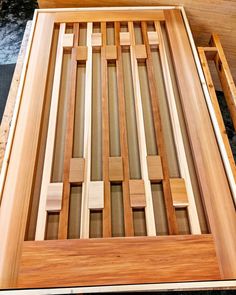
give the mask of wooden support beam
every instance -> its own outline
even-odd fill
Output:
[[[69,181],[70,183],[74,183],[79,184],[83,182],[84,180],[84,169],[85,163],[84,158],[71,158],[70,161]]]
[[[206,48],[200,47],[198,49],[199,56],[204,74],[206,80],[207,86],[215,113],[218,123],[223,141],[225,146],[226,152],[228,156],[229,162],[231,167],[235,182],[236,182],[236,170],[234,158],[232,152],[227,134],[225,126],[221,112],[213,82],[208,64],[205,49]]]
[[[160,156],[147,156],[148,173],[150,181],[154,182],[158,182],[163,180],[163,171],[162,167],[161,158]]]
[[[55,73],[54,77],[52,95],[50,111],[47,138],[45,155],[42,180],[40,196],[39,205],[38,215],[36,229],[35,240],[43,240],[45,235],[47,214],[46,210],[47,194],[48,186],[50,182],[53,162],[54,147],[56,132],[57,117],[59,101],[60,86],[62,69],[63,53],[65,41],[64,43],[65,30],[66,26],[63,22],[60,26],[59,36],[56,57]]]
[[[216,56],[217,52],[217,48],[215,47],[198,47],[200,48],[204,51],[206,56],[207,60],[214,60]]]
[[[172,80],[170,73],[170,69],[169,65],[162,32],[160,23],[155,21],[155,28],[158,34],[159,40],[159,49],[164,80],[167,97],[168,106],[169,106],[171,120],[176,147],[178,161],[181,177],[185,179],[189,203],[189,205],[187,209],[188,211],[189,220],[191,232],[193,234],[200,234],[201,232],[200,223],[197,210],[193,191],[190,174],[187,159],[182,133],[179,118],[175,97]]]
[[[173,204],[175,208],[181,208],[186,207],[189,205],[187,193],[185,184],[185,180],[182,178],[171,178],[170,181],[171,192],[172,194]]]
[[[63,187],[63,183],[50,183],[48,186],[47,196],[46,205],[46,211],[60,211],[62,206],[62,201]]]
[[[104,182],[102,181],[90,181],[89,186],[89,193],[88,208],[91,209],[104,209]]]
[[[127,136],[126,115],[125,105],[124,88],[123,68],[122,57],[122,52],[120,42],[120,23],[115,21],[115,43],[117,47],[117,58],[116,62],[117,74],[118,98],[119,120],[119,130],[120,142],[121,156],[123,160],[124,172],[124,179],[122,183],[123,193],[124,218],[125,236],[134,236],[133,218],[132,209],[130,204],[129,187],[129,179],[130,171],[129,167],[128,148]]]
[[[80,238],[89,238],[89,210],[88,206],[89,196],[89,189],[91,169],[91,131],[92,109],[92,40],[91,38],[93,30],[93,23],[87,23],[87,39],[86,43],[88,50],[86,65],[85,82],[85,97],[84,122],[84,127],[83,150],[83,157],[85,160],[85,166],[84,181],[82,185],[82,191],[81,212],[80,236]]]
[[[123,168],[123,161],[122,157],[109,157],[109,180],[112,181],[123,181],[124,177]]]
[[[103,141],[102,144],[103,154],[102,158],[103,162],[103,167],[102,172],[103,170],[104,192],[104,200],[103,221],[103,237],[111,237],[112,233],[111,228],[111,199],[110,192],[109,169],[110,144],[109,127],[109,116],[108,93],[108,71],[106,55],[106,48],[107,40],[106,27],[106,23],[102,21],[101,26],[102,43],[101,54],[101,61],[102,83],[102,137]]]
[[[155,217],[154,219],[153,202],[152,197],[151,184],[148,175],[147,161],[146,159],[147,155],[147,151],[145,134],[143,113],[142,106],[142,102],[140,86],[137,59],[135,49],[135,39],[133,22],[128,22],[128,27],[130,35],[130,40],[131,44],[130,49],[131,65],[134,93],[135,107],[138,137],[139,150],[140,156],[141,171],[142,179],[144,180],[146,203],[145,211],[147,234],[149,236],[155,236],[156,234]]]
[[[147,57],[146,61],[147,71],[149,83],[149,88],[151,99],[153,118],[155,133],[156,144],[158,151],[159,155],[161,158],[163,174],[163,182],[162,180],[165,205],[167,217],[168,226],[169,234],[178,234],[177,222],[171,194],[169,176],[169,172],[165,144],[163,135],[161,119],[159,107],[159,99],[157,95],[157,92],[155,84],[152,55],[150,46],[148,42],[147,27],[146,21],[141,23],[143,40],[147,50]]]

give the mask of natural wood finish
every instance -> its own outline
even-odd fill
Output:
[[[84,166],[85,162],[83,158],[71,158],[70,161],[69,181],[70,183],[74,183],[79,184],[83,182],[84,180]]]
[[[90,181],[89,186],[89,193],[88,208],[91,209],[103,209],[104,207],[104,193],[105,193],[104,189],[105,189],[103,181]]]
[[[214,60],[215,57],[217,53],[217,48],[215,47],[204,47],[204,49],[207,60]]]
[[[116,62],[117,74],[117,84],[118,88],[117,90],[118,98],[119,120],[119,128],[120,144],[121,156],[123,160],[124,174],[124,179],[122,183],[123,195],[124,219],[125,232],[125,236],[134,236],[133,220],[132,209],[130,205],[129,186],[129,179],[130,171],[129,167],[128,148],[127,136],[126,115],[125,105],[124,88],[123,68],[122,57],[122,53],[120,43],[120,23],[115,21],[115,43],[117,47],[117,58]]]
[[[92,38],[91,36],[92,40],[92,46],[95,47],[101,47],[102,45],[102,34],[100,33],[92,33]]]
[[[130,45],[130,33],[128,32],[120,32],[120,45]]]
[[[71,171],[73,167],[73,159],[71,162],[73,146],[74,122],[75,105],[76,87],[77,60],[77,46],[78,42],[79,26],[78,24],[74,24],[73,29],[73,45],[71,58],[70,87],[70,95],[68,101],[67,113],[66,124],[66,131],[64,152],[64,156],[63,179],[63,194],[62,209],[60,213],[58,233],[58,239],[66,239],[67,237],[68,227],[70,191],[71,191],[70,183]]]
[[[215,57],[215,62],[219,77],[226,101],[231,117],[234,127],[235,131],[236,129],[236,88],[226,59],[222,46],[220,42],[219,37],[217,34],[212,34],[211,43],[211,44],[217,48],[217,54]]]
[[[20,288],[40,287],[85,286],[132,284],[139,284],[165,282],[194,281],[215,280],[220,279],[220,275],[215,252],[213,240],[211,235],[196,235],[190,236],[130,238],[126,239],[121,238],[56,241],[30,242],[24,242],[20,272],[17,287]],[[162,262],[168,260],[168,265]],[[106,255],[101,255],[101,253],[106,253]]]
[[[152,181],[159,181],[163,180],[163,173],[161,160],[160,156],[147,156],[147,161],[148,169],[149,179]]]
[[[199,55],[207,84],[208,89],[217,119],[221,133],[222,138],[224,142],[225,147],[229,160],[235,182],[236,182],[236,170],[234,158],[232,152],[227,134],[223,119],[219,105],[215,90],[213,81],[212,80],[211,73],[208,64],[206,55],[205,48],[201,47],[198,48]]]
[[[236,277],[236,252],[231,250],[236,248],[236,220],[235,211],[228,183],[212,126],[209,116],[195,64],[187,35],[181,14],[178,10],[172,11],[165,11],[166,24],[170,42],[179,89],[181,97],[181,101],[186,122],[187,122],[187,129],[192,149],[197,174],[208,217],[210,227],[215,241],[222,277],[228,279]],[[191,101],[189,98],[189,93],[191,93]],[[207,147],[204,145],[207,141]],[[185,51],[182,50],[184,45]]]
[[[145,208],[146,204],[146,201],[145,194],[131,194],[130,197],[131,207],[134,208]]]
[[[76,48],[77,54],[76,52],[76,57],[77,61],[86,61],[87,59],[87,46],[79,46]]]
[[[123,162],[122,157],[109,157],[109,180],[112,181],[123,181],[124,177],[123,172]]]
[[[103,237],[111,237],[112,233],[111,226],[111,199],[109,175],[109,165],[110,147],[109,124],[109,115],[108,92],[108,67],[106,57],[107,31],[106,33],[106,23],[102,21],[101,25],[102,43],[103,45],[101,49],[101,64],[102,86],[102,144],[103,154],[102,158],[103,162],[103,166],[102,171],[103,171],[104,191],[104,200],[103,221]]]
[[[134,49],[135,50],[135,54],[137,59],[145,59],[147,58],[147,54],[145,45],[136,45]]]
[[[155,22],[155,28],[158,34],[159,38],[159,49],[164,80],[166,88],[167,101],[169,106],[170,115],[172,124],[173,133],[175,141],[179,167],[181,177],[185,179],[187,192],[188,194],[189,205],[187,209],[188,213],[190,228],[192,234],[200,234],[201,232],[200,223],[196,206],[195,198],[192,185],[189,168],[187,160],[186,149],[184,145],[183,137],[180,122],[179,116],[176,103],[173,83],[171,77],[167,54],[165,46],[161,27],[160,22]]]
[[[145,195],[145,189],[144,182],[143,180],[139,180],[133,179],[134,180],[129,180],[129,189],[130,195],[141,194]]]
[[[117,50],[116,46],[112,45],[107,45],[105,49],[105,53],[107,61],[108,60],[116,60],[117,58]]]
[[[147,27],[146,23],[142,22],[141,24],[143,40],[147,50],[147,57],[146,61],[147,71],[149,83],[149,88],[151,100],[152,109],[154,126],[155,132],[156,145],[158,150],[158,153],[161,158],[162,162],[163,178],[162,185],[163,183],[163,189],[165,205],[167,217],[168,226],[169,234],[178,234],[177,222],[171,194],[169,176],[167,157],[164,139],[163,135],[161,119],[158,100],[157,90],[156,90],[154,74],[153,65],[152,55],[150,45],[148,44]]]
[[[43,14],[34,17],[37,25],[32,27],[32,45],[30,45],[30,54],[27,61],[26,74],[23,80],[24,87],[20,88],[21,103],[14,135],[14,140],[11,147],[11,156],[9,160],[7,174],[4,187],[1,206],[0,223],[1,240],[0,247],[0,288],[8,288],[16,284],[19,263],[22,247],[22,243],[24,239],[28,208],[30,200],[32,182],[35,171],[34,172],[40,128],[40,123],[44,101],[44,91],[46,84],[48,66],[54,25],[52,16]],[[37,99],[32,99],[32,97],[37,97]],[[44,36],[43,42],[42,35]]]
[[[50,183],[48,186],[47,196],[46,205],[46,211],[59,211],[61,210],[62,202],[63,184],[64,183]]]
[[[158,45],[159,43],[158,35],[156,31],[149,31],[147,32],[149,45]]]
[[[62,46],[66,48],[71,48],[73,45],[74,34],[64,34],[63,37]]]
[[[185,184],[185,180],[182,178],[171,178],[170,180],[170,184],[174,207],[180,208],[183,207],[187,207],[189,203],[188,202],[188,198]]]

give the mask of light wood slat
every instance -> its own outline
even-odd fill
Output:
[[[4,186],[0,214],[0,231],[1,235],[0,250],[0,288],[10,288],[16,284],[20,257],[25,233],[29,205],[30,201],[32,181],[35,174],[35,165],[37,158],[37,145],[39,141],[41,120],[43,111],[45,90],[47,79],[47,75],[50,57],[50,53],[53,36],[53,30],[54,26],[53,19],[50,15],[37,15],[36,13],[31,35],[32,40],[29,44],[29,54],[26,61],[19,91],[19,98],[21,99],[14,132],[13,131],[14,139],[11,146],[11,156],[8,163],[7,175]],[[42,35],[45,37],[42,41]],[[36,97],[38,99],[31,99]]]
[[[216,93],[212,79],[210,70],[208,64],[207,58],[206,57],[205,48],[201,47],[198,47],[198,50],[201,63],[204,74],[207,84],[207,86],[214,109],[217,119],[221,133],[222,138],[225,146],[226,152],[228,156],[230,165],[231,167],[235,182],[236,182],[236,170],[234,158],[232,152],[227,134],[225,126],[221,112],[216,94]]]
[[[169,38],[176,74],[182,107],[186,122],[187,129],[200,188],[208,217],[209,225],[214,238],[222,279],[229,279],[236,276],[236,252],[231,250],[236,248],[236,221],[235,210],[228,182],[226,175],[210,118],[209,113],[212,109],[207,96],[206,97],[209,108],[208,111],[195,63],[200,66],[196,50],[194,46],[193,40],[188,38],[185,25],[180,10],[165,11],[166,25]],[[201,76],[201,82],[205,81],[199,68],[199,73]],[[189,99],[189,93],[191,93],[191,99]],[[186,50],[183,52],[183,45]],[[190,46],[189,41],[191,42],[192,48]],[[192,39],[190,31],[189,35]],[[193,57],[194,52],[195,61]]]
[[[66,26],[64,22],[60,27],[57,51],[56,56],[55,73],[53,83],[53,87],[51,103],[50,110],[48,130],[45,155],[41,188],[39,206],[36,229],[35,240],[43,240],[45,236],[46,224],[47,215],[46,206],[48,185],[49,185],[51,179],[51,175],[53,160],[54,147],[56,132],[57,117],[59,100],[60,85],[62,69],[63,53],[63,39],[65,32]]]
[[[87,23],[87,59],[86,63],[85,84],[85,98],[84,121],[84,137],[83,144],[84,142],[83,151],[83,156],[85,160],[84,181],[82,185],[82,191],[81,212],[81,216],[80,237],[83,238],[89,238],[89,210],[88,206],[89,196],[89,184],[91,180],[91,137],[91,132],[92,110],[92,40],[91,40],[93,29],[93,23]]]
[[[167,55],[165,48],[160,23],[155,21],[155,28],[158,34],[159,40],[159,49],[164,79],[165,86],[172,124],[173,132],[175,140],[175,144],[177,153],[179,166],[181,177],[185,179],[186,186],[189,203],[188,207],[187,207],[190,224],[191,234],[200,234],[201,232],[199,219],[196,206],[192,185],[187,160],[183,139],[178,114],[174,93],[173,86],[170,74],[170,70],[168,62]]]
[[[162,128],[160,113],[158,102],[159,99],[157,95],[157,91],[156,91],[152,57],[150,46],[148,42],[147,27],[146,22],[141,22],[142,33],[143,39],[146,46],[147,54],[146,64],[149,83],[149,88],[150,92],[152,109],[156,143],[158,151],[162,161],[163,179],[162,183],[163,185],[163,189],[165,205],[167,217],[168,226],[169,234],[178,234],[177,222],[171,193],[169,175],[168,165],[164,139],[163,135]]]
[[[223,49],[220,42],[219,37],[217,34],[212,34],[211,43],[213,47],[214,45],[217,49],[217,53],[218,53],[215,57],[215,62],[218,73],[227,104],[235,130],[236,130],[236,88],[234,83],[233,78],[228,65]]]
[[[135,52],[135,39],[133,23],[128,21],[128,28],[130,35],[131,43],[130,50],[131,64],[133,84],[135,101],[136,121],[137,122],[138,140],[140,157],[141,171],[142,178],[144,182],[146,201],[145,214],[147,234],[149,236],[156,236],[156,230],[153,206],[152,196],[151,185],[148,174],[147,162],[146,157],[147,159],[147,151],[145,134],[143,113],[142,106],[141,94],[139,78],[137,58]]]
[[[109,169],[110,144],[109,127],[109,116],[108,93],[108,69],[106,55],[106,46],[107,40],[106,27],[106,23],[102,21],[101,26],[102,41],[101,54],[101,58],[102,68],[101,72],[102,76],[102,131],[102,150],[103,168],[104,194],[104,198],[103,221],[103,237],[111,237],[112,233],[111,228],[111,199],[110,192]]]
[[[73,27],[73,32],[74,36],[72,52],[71,59],[70,87],[70,97],[68,100],[67,116],[66,123],[66,132],[65,141],[64,156],[63,179],[63,193],[62,208],[60,213],[58,233],[58,239],[67,239],[68,227],[69,201],[70,197],[70,183],[69,179],[70,169],[70,162],[72,157],[73,147],[74,122],[75,109],[76,89],[77,67],[77,50],[79,34],[79,24],[75,23]]]
[[[119,128],[120,144],[121,156],[123,160],[124,181],[122,182],[123,194],[124,218],[125,236],[134,236],[133,218],[132,209],[130,204],[129,187],[129,178],[130,172],[129,165],[128,146],[127,137],[126,114],[125,106],[124,85],[123,71],[122,56],[122,52],[120,44],[120,23],[115,21],[115,43],[117,47],[117,58],[116,62],[117,74],[118,98],[119,120]]]

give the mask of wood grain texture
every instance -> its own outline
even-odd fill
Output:
[[[235,210],[228,183],[212,126],[196,68],[185,27],[180,12],[175,10],[165,12],[166,22],[173,58],[181,99],[184,114],[194,159],[197,174],[211,230],[216,243],[217,253],[221,269],[222,278],[236,278],[236,219]],[[189,93],[191,93],[191,99],[189,99]],[[185,49],[183,52],[183,45]]]
[[[39,138],[40,124],[44,101],[44,90],[46,85],[47,71],[49,60],[53,31],[53,20],[51,15],[38,15],[37,24],[33,36],[33,41],[29,58],[26,76],[24,83],[24,87],[21,93],[22,97],[14,138],[11,150],[11,156],[8,167],[7,176],[4,187],[1,207],[0,222],[1,241],[0,246],[0,288],[9,287],[13,285],[17,277],[18,265],[18,259],[21,252],[21,248],[24,237],[31,191],[31,186],[33,180],[38,140]],[[43,43],[41,36],[44,36]],[[37,97],[37,99],[32,99],[32,97]]]
[[[166,282],[215,280],[220,279],[219,269],[217,263],[213,240],[211,235],[197,235],[193,236],[186,236],[143,238],[128,238],[124,239],[120,238],[58,241],[24,242],[21,265],[17,287],[22,288],[39,287],[86,286],[128,284],[134,284]]]

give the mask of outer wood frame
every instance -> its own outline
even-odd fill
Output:
[[[111,290],[109,291],[116,290],[116,291],[123,290],[158,290],[162,289],[166,290],[170,290],[178,288],[183,289],[193,289],[205,288],[215,288],[228,287],[235,287],[236,285],[234,281],[219,281],[215,282],[208,282],[187,283],[159,284],[128,286],[120,286],[106,287],[97,289],[97,287],[93,288],[72,288],[80,292],[83,290],[83,292],[91,292],[91,290]],[[0,261],[0,274],[3,269],[4,265],[8,265],[7,272],[5,268],[4,271],[5,271],[4,276],[8,279],[4,283],[4,278],[1,276],[0,286],[9,286],[9,279],[14,283],[14,277],[16,273],[17,269],[17,264],[14,268],[14,260],[11,260],[11,255],[9,256],[0,255],[1,259],[6,259]],[[8,252],[10,253],[14,247],[17,247],[17,252],[19,256],[21,246],[21,242],[23,239],[22,235],[18,236],[16,234],[16,241],[19,237],[19,243],[14,243],[11,246],[11,250],[7,249]],[[184,10],[182,8],[182,12],[187,30],[191,43],[192,48],[194,52],[195,46],[192,39],[191,32],[188,26],[187,20],[184,14]],[[1,219],[0,228],[1,230],[3,222],[7,227],[10,221],[11,224],[11,215],[4,215],[8,218],[4,219]],[[13,203],[8,201],[3,203],[7,206],[5,208],[8,214],[11,210]],[[195,53],[194,54],[195,60],[198,66],[198,71],[202,80],[201,69],[200,65]],[[14,146],[10,140],[9,145],[13,155],[15,153]],[[24,231],[24,222],[17,225],[19,228]],[[161,7],[157,9],[174,9],[174,7]],[[3,242],[0,247],[1,254],[5,248],[2,248]],[[33,26],[32,31],[32,35],[34,35],[35,26]],[[35,19],[39,18],[38,17],[38,12],[35,13]],[[26,69],[22,76],[25,77],[26,75]],[[224,149],[220,148],[223,155],[224,153]],[[33,168],[34,164],[32,161],[30,164]],[[44,30],[48,33],[48,27]],[[61,290],[59,290],[57,294],[61,294]],[[29,291],[23,290],[24,294]],[[11,267],[16,270],[10,270]],[[152,9],[156,9],[156,7],[152,7]],[[207,90],[205,94],[207,97]],[[50,12],[54,12],[51,9]],[[47,44],[48,47],[51,44]],[[69,290],[73,290],[70,287]],[[38,290],[35,290],[37,294]],[[6,294],[10,292],[6,291]],[[17,293],[14,290],[13,293]],[[28,292],[34,292],[33,290]],[[28,59],[26,63],[30,60]],[[63,288],[63,293],[65,290]],[[31,168],[30,174],[32,170]],[[45,46],[45,44],[42,45]],[[214,129],[217,130],[217,128]],[[37,133],[36,136],[37,139]],[[27,199],[26,202],[27,205]]]

